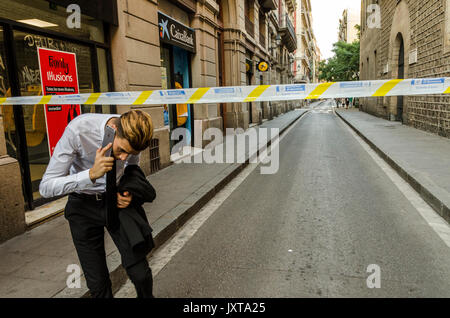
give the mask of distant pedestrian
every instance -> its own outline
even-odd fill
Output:
[[[349,107],[349,98],[346,98],[345,101],[346,109],[350,108]]]

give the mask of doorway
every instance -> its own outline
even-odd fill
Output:
[[[404,79],[404,44],[403,37],[399,33],[398,38],[398,39],[400,43],[398,61],[398,79]],[[397,110],[396,121],[399,121],[403,123],[403,112],[404,100],[404,96],[398,96],[397,99]]]
[[[181,48],[166,44],[161,44],[161,85],[163,90],[170,89],[177,89],[190,88],[192,80],[191,76],[190,61],[191,57],[189,52]],[[185,146],[193,146],[193,108],[191,104],[171,104],[169,105],[164,105],[164,122],[167,127],[168,125],[171,132],[178,128],[185,128],[188,132],[176,140],[170,139],[170,145],[171,153],[174,146],[180,142],[183,142]]]

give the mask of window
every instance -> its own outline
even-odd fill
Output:
[[[36,34],[30,32],[14,31],[14,43],[16,50],[16,55],[20,90],[22,96],[42,95],[40,74],[37,47],[42,47],[57,50],[76,53],[79,93],[94,93],[94,83],[91,60],[92,59],[90,47]],[[23,119],[24,117],[29,162],[34,200],[40,197],[38,187],[50,159],[47,136],[44,105],[33,105],[23,107]],[[95,106],[89,105],[82,105],[82,113],[95,112]]]
[[[259,39],[260,45],[264,48],[266,48],[266,36],[265,38],[266,31],[266,21],[264,13],[260,12],[259,19]]]
[[[245,26],[246,31],[248,35],[250,35],[253,39],[254,35],[254,4],[252,0],[245,0],[244,3]]]
[[[71,29],[67,27],[66,21],[68,14],[63,6],[49,6],[48,1],[42,0],[29,1],[23,0],[10,1],[0,0],[0,18],[3,18],[0,27],[0,97],[15,95],[30,96],[42,95],[37,47],[76,53],[79,93],[103,92],[110,91],[110,63],[108,63],[108,45],[104,43],[105,39],[103,26],[103,22],[81,14],[81,29]],[[49,155],[45,109],[45,105],[10,106],[0,105],[0,111],[2,115],[6,146],[8,155],[19,160],[21,166],[25,199],[29,209],[49,201],[40,197],[38,187],[50,159]],[[116,110],[111,106],[105,106],[81,105],[82,113],[93,112],[111,113]],[[11,20],[21,23],[8,22]]]
[[[0,113],[3,118],[3,125],[5,136],[7,154],[12,157],[17,159],[17,153],[16,132],[15,128],[13,108],[15,106],[9,105],[0,105]],[[11,97],[11,89],[8,77],[6,56],[5,53],[5,45],[3,33],[3,29],[0,25],[0,98],[5,97]]]
[[[58,5],[49,10],[49,2],[44,0],[16,0],[12,1],[8,0],[0,0],[0,17],[12,20],[48,30],[67,34],[76,37],[103,43],[105,42],[103,23],[81,13],[81,23],[80,28],[69,28],[67,25],[67,18],[70,14],[66,12],[66,8]]]

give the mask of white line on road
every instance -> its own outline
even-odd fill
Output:
[[[248,164],[233,180],[220,191],[198,212],[169,240],[164,244],[151,256],[149,264],[154,278],[158,274],[194,235],[207,220],[239,186],[260,164]],[[117,298],[136,298],[136,292],[133,283],[128,279],[127,281],[114,296]],[[280,135],[279,142],[294,128],[296,124],[308,115],[308,112],[298,119],[287,129]],[[260,160],[264,163],[264,157]],[[270,153],[271,148],[267,151]]]
[[[413,188],[403,179],[399,175],[395,170],[391,167],[360,137],[346,124],[336,115],[340,120],[342,124],[353,136],[361,145],[377,164],[385,173],[419,213],[425,220],[428,224],[438,235],[445,243],[450,248],[450,226],[431,206],[427,204]]]

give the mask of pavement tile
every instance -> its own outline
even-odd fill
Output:
[[[20,278],[8,275],[8,276],[0,275],[0,298],[48,298],[64,288],[64,284],[47,280],[37,280]]]
[[[0,255],[4,253],[4,252],[8,252],[19,253],[19,252],[26,253],[32,250],[37,248],[42,245],[45,244],[53,238],[49,232],[43,232],[36,235],[31,231],[15,237],[8,241],[2,244],[0,248]]]
[[[69,224],[66,220],[64,223],[52,229],[51,232],[52,236],[56,237],[57,238],[68,238],[72,239]]]
[[[70,253],[74,250],[74,245],[72,239],[69,237],[65,238],[53,238],[48,241],[44,244],[40,245],[37,247],[26,252],[33,255],[46,256],[51,256],[60,257]]]
[[[28,253],[14,252],[16,253],[9,252],[5,252],[7,253],[2,253],[2,259],[0,263],[0,275],[7,275],[15,271],[24,266],[28,263],[34,260],[40,256]]]
[[[69,274],[67,271],[67,267],[71,264],[79,264],[78,258],[75,253],[70,253],[63,257],[47,256],[41,256],[37,258],[32,262],[28,263],[12,273],[10,275],[17,278],[38,280],[39,281],[49,281],[56,282],[62,284],[62,289],[64,286],[67,278]]]

